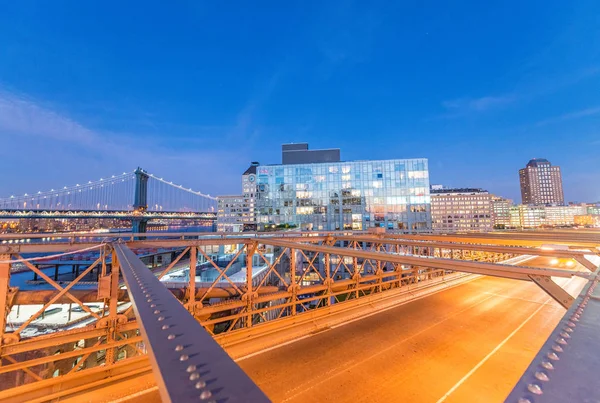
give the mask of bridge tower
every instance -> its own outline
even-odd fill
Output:
[[[149,174],[139,167],[134,172],[136,181],[135,185],[133,209],[134,213],[137,212],[142,213],[146,211],[148,207],[147,200],[147,194]],[[146,232],[147,223],[147,219],[140,217],[132,219],[132,232]]]

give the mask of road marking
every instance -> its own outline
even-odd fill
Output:
[[[320,332],[318,333],[305,335],[283,343],[270,347],[264,349],[238,358],[233,361],[238,362],[239,362],[267,352],[302,340],[305,339],[309,338],[317,334],[323,333],[324,332]]]
[[[466,381],[502,347],[520,330],[540,311],[553,299],[549,298],[543,303],[511,333],[499,344],[489,353],[474,367],[462,378],[444,395],[435,403],[439,403],[443,402]],[[572,277],[564,283],[565,288],[573,279]]]
[[[326,373],[334,373],[328,377],[319,376],[319,382],[312,381],[306,382],[293,389],[294,391],[310,383],[310,386],[300,392],[288,397],[280,402],[286,402],[300,395],[305,393],[319,385],[335,377],[368,361],[395,348],[399,345],[404,343],[435,327],[444,322],[453,318],[458,315],[475,307],[493,298],[493,296],[489,296],[479,301],[447,316],[435,323],[387,347],[372,354],[365,358],[350,365],[338,366]]]
[[[511,333],[487,355],[474,367],[462,378],[443,396],[436,403],[440,403],[444,401],[457,389],[467,380],[471,377],[471,375],[475,372],[484,364],[501,348],[520,330],[540,311],[544,308],[545,304],[552,300],[549,299],[541,305]]]

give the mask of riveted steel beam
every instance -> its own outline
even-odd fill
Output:
[[[185,308],[146,267],[138,257],[124,244],[113,244],[125,280],[143,338],[147,347],[156,381],[163,401],[168,402],[201,401],[256,402],[268,402],[266,396],[213,339]]]

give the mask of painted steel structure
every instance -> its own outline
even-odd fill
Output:
[[[468,272],[534,282],[565,307],[571,306],[573,298],[552,281],[552,277],[582,277],[597,283],[597,267],[587,264],[588,271],[518,267],[495,263],[517,256],[541,255],[581,261],[586,254],[599,254],[600,240],[597,233],[521,233],[449,236],[376,234],[344,232],[290,232],[273,234],[145,234],[146,240],[136,240],[137,234],[117,234],[106,239],[90,239],[89,234],[68,234],[63,243],[2,244],[0,248],[0,385],[9,389],[0,392],[1,401],[45,400],[76,396],[79,391],[110,385],[118,386],[120,381],[152,370],[163,398],[176,399],[170,388],[186,390],[191,381],[200,382],[197,394],[207,400],[223,398],[225,392],[233,402],[241,392],[236,387],[237,378],[248,393],[257,393],[233,364],[218,353],[221,347],[202,339],[206,357],[222,357],[203,364],[209,369],[221,359],[226,372],[215,369],[216,384],[208,387],[203,370],[176,377],[183,384],[171,383],[164,372],[173,366],[174,373],[183,369],[180,363],[193,357],[177,347],[196,349],[194,339],[175,345],[175,350],[167,348],[170,342],[187,338],[185,329],[198,322],[217,343],[225,346],[235,341],[255,337],[312,319],[395,295],[435,281],[445,281]],[[83,249],[96,251],[98,258],[68,285],[59,284],[22,255],[26,253],[74,253]],[[197,283],[192,269],[185,285],[175,291],[159,281],[183,259],[189,259],[193,268],[200,259],[220,273],[211,284]],[[11,284],[11,266],[19,261],[55,290],[40,300],[27,300],[19,295],[28,291]],[[31,329],[38,329],[41,318],[53,305],[64,301],[74,304],[81,312],[81,319],[66,326],[40,326],[49,333],[32,335]],[[149,248],[183,248],[176,259],[153,275],[145,269],[133,251]],[[78,290],[81,279],[97,266],[102,272],[93,297],[81,295]],[[223,267],[207,251],[213,245],[236,245],[235,257]],[[16,308],[17,304],[37,304],[24,322],[7,324],[8,312]],[[231,272],[232,263],[238,260],[245,261],[245,282]],[[558,245],[562,244],[574,247],[551,250],[548,245]],[[167,331],[164,346],[155,343]],[[257,266],[253,263],[255,255],[265,264]],[[103,304],[90,305],[91,298]],[[168,339],[172,328],[174,337]]]

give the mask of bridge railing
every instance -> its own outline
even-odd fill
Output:
[[[205,284],[191,271],[187,286],[169,290],[219,343],[225,344],[237,338],[262,334],[286,323],[308,321],[319,316],[325,317],[334,311],[354,307],[435,284],[442,284],[467,274],[452,272],[458,269],[467,273],[488,274],[531,281],[531,275],[548,276],[585,276],[586,273],[569,270],[550,270],[527,267],[519,268],[489,263],[531,251],[523,250],[513,254],[491,249],[488,255],[448,252],[446,244],[437,251],[432,241],[416,245],[410,240],[405,241],[406,245],[374,237],[363,241],[364,234],[357,234],[356,241],[347,240],[348,231],[336,233],[309,233],[301,232],[277,234],[201,234],[153,234],[146,240],[131,240],[131,234],[119,234],[129,249],[152,248],[178,248],[181,252],[155,273],[160,278],[173,270],[185,268],[186,260],[201,255],[220,278]],[[65,291],[68,284],[59,283],[47,293],[49,299],[63,292],[57,301],[68,301],[68,293],[82,302],[76,305],[83,311],[94,301],[100,307],[91,309],[100,319],[86,312],[90,321],[81,324],[81,328],[69,326],[54,334],[30,336],[22,332],[2,331],[0,349],[0,384],[7,388],[28,383],[38,396],[53,393],[75,376],[84,373],[109,379],[108,375],[134,368],[148,368],[148,346],[140,329],[139,314],[135,314],[131,302],[132,297],[122,288],[118,270],[112,270],[111,263],[120,261],[117,252],[108,251],[96,266],[102,267],[97,289],[87,290],[79,287],[81,281]],[[246,283],[241,283],[233,271],[214,260],[215,250],[237,244],[237,259],[246,259]],[[25,294],[22,289],[10,288],[10,264],[0,263],[0,301],[7,301],[2,309],[9,309]],[[70,240],[57,246],[66,250],[96,246],[104,249],[108,247],[83,238],[79,241]],[[488,246],[459,244],[457,250],[485,250]],[[0,261],[15,260],[21,252],[11,249]],[[30,244],[28,251],[44,251],[47,246]],[[0,394],[0,399],[20,393],[17,389]],[[1,275],[8,266],[7,280]],[[135,261],[128,252],[127,259]],[[260,269],[261,276],[253,276]],[[81,267],[82,272],[90,267]]]

